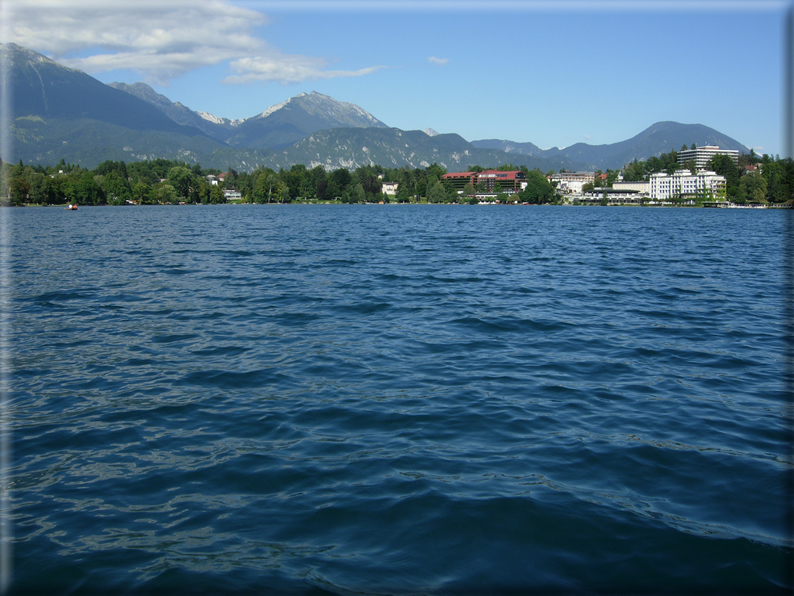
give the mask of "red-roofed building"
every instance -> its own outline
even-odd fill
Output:
[[[487,192],[491,193],[499,191],[507,193],[516,193],[521,191],[527,186],[527,175],[521,170],[511,171],[487,170],[480,172],[464,172],[450,173],[443,175],[441,181],[444,182],[448,181],[452,183],[453,188],[457,191],[461,191],[466,185],[470,183],[476,188],[478,184]]]

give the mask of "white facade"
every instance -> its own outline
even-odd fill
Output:
[[[726,181],[724,176],[718,175],[714,172],[704,170],[693,174],[688,170],[677,170],[672,176],[665,173],[658,173],[650,175],[650,198],[664,200],[682,197],[693,197],[701,193],[711,194],[715,198],[724,195]]]
[[[677,163],[683,165],[690,161],[694,160],[697,170],[705,170],[709,161],[716,155],[724,154],[729,156],[733,160],[734,164],[738,165],[738,160],[739,154],[738,150],[734,150],[720,149],[719,146],[704,146],[678,152]]]
[[[387,182],[382,184],[381,194],[396,195],[398,188],[399,184],[394,182]]]
[[[595,172],[561,172],[551,177],[550,182],[557,182],[557,190],[561,192],[574,193],[581,193],[582,189],[585,184],[594,182],[595,176]]]
[[[629,191],[633,191],[648,195],[650,194],[650,182],[646,181],[621,182],[617,181],[613,183],[612,188],[616,190]]]

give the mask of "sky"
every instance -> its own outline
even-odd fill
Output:
[[[315,91],[358,105],[389,126],[407,130],[433,129],[441,133],[458,133],[468,141],[493,138],[532,143],[542,148],[569,146],[580,141],[596,146],[626,140],[660,120],[707,125],[762,153],[784,155],[784,19],[792,3],[782,0],[497,0],[492,2],[465,0],[339,0],[0,0],[0,37],[84,71],[103,82],[146,82],[161,94],[192,109],[230,118],[248,118],[297,94]]]

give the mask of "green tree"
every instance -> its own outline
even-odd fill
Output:
[[[755,170],[742,177],[739,185],[740,191],[740,195],[754,202],[766,202],[767,188],[767,183],[765,178]]]
[[[165,182],[157,185],[154,190],[154,196],[159,203],[166,204],[175,204],[179,202],[179,197],[175,189],[171,184]]]
[[[171,167],[168,173],[168,182],[173,188],[180,200],[185,201],[189,199],[191,187],[191,183],[193,180],[193,174],[187,167],[181,166]]]
[[[555,197],[555,191],[545,175],[539,171],[533,170],[527,174],[527,186],[519,195],[521,201],[533,204],[544,204],[551,203]]]
[[[226,202],[224,193],[220,186],[216,185],[212,185],[210,191],[210,195],[209,199],[210,203],[215,204],[221,204]]]
[[[740,174],[738,168],[734,163],[731,157],[722,153],[711,158],[707,165],[707,168],[726,178],[726,193],[728,197],[737,197],[739,190],[739,178]]]
[[[10,197],[12,205],[21,205],[27,202],[30,191],[30,184],[26,178],[21,173],[12,177],[10,187]]]
[[[152,187],[148,184],[142,181],[135,184],[131,190],[132,199],[140,204],[151,204],[155,202],[152,196]]]
[[[401,184],[397,188],[396,201],[399,203],[410,203],[410,194],[407,187]]]
[[[31,202],[38,204],[53,204],[57,202],[57,196],[55,191],[55,187],[50,178],[46,174],[38,173],[33,173],[30,179],[30,191],[29,198]]]
[[[104,203],[101,189],[95,178],[95,175],[89,171],[85,171],[80,178],[76,190],[76,198],[80,203],[96,205]]]
[[[428,203],[440,203],[448,201],[448,194],[443,184],[436,179],[432,186],[428,184],[427,197]]]
[[[115,171],[111,170],[108,174],[104,176],[101,185],[102,190],[108,202],[114,205],[121,205],[126,203],[126,201],[131,199],[132,194],[127,180],[120,177]]]

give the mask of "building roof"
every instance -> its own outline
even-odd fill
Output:
[[[486,170],[481,172],[455,172],[444,174],[441,179],[460,178],[470,178],[474,177],[481,178],[491,178],[507,180],[515,180],[519,178],[525,178],[524,172],[520,170],[507,171],[495,170]]]

